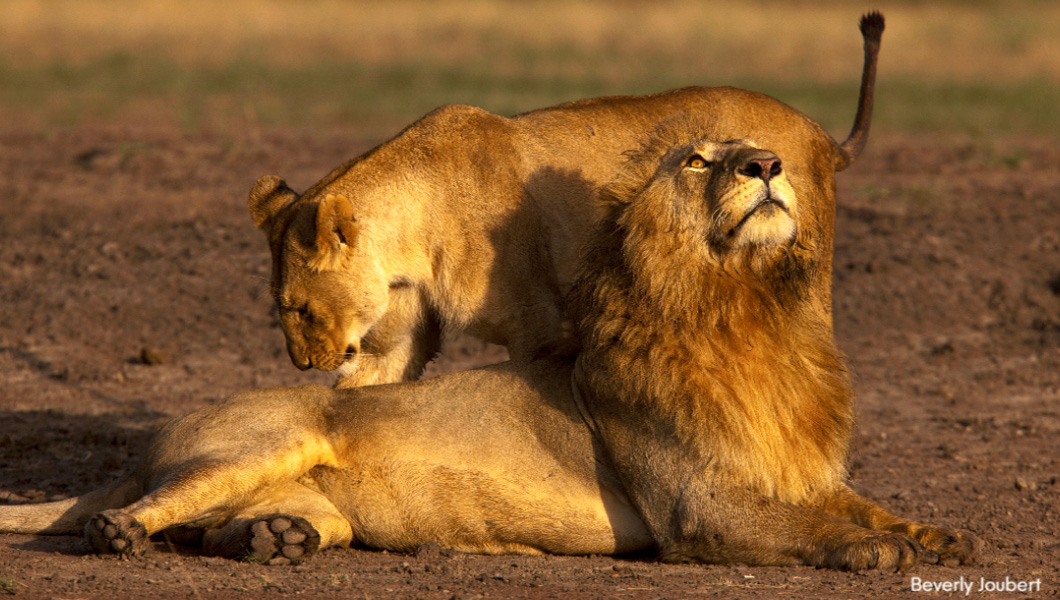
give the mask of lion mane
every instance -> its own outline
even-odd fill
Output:
[[[812,301],[811,287],[822,283],[817,273],[828,259],[830,234],[817,219],[805,218],[792,240],[773,246],[730,248],[712,217],[725,208],[689,203],[671,169],[654,174],[659,162],[693,151],[689,141],[713,128],[680,120],[661,127],[602,196],[612,209],[585,264],[595,275],[582,277],[568,300],[584,347],[578,363],[590,398],[602,404],[612,398],[628,398],[637,414],[666,415],[673,428],[673,445],[686,448],[715,469],[766,495],[796,504],[832,487],[846,475],[842,466],[853,421],[851,391],[840,353],[833,343],[829,314]],[[800,196],[796,212],[806,215],[831,209],[813,204],[828,198]],[[694,435],[709,429],[710,436]],[[671,446],[657,441],[652,447]]]

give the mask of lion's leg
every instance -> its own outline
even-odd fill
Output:
[[[675,509],[665,516],[654,510],[650,511],[663,518],[651,525],[664,560],[673,561],[695,560],[711,563],[742,563],[754,565],[792,565],[801,564],[844,570],[878,569],[904,571],[915,566],[922,547],[907,536],[892,532],[867,529],[819,510],[778,501],[745,489],[698,489],[693,484],[679,497]]]
[[[388,312],[362,340],[360,351],[353,360],[340,367],[336,388],[348,388],[418,379],[426,366],[440,351],[442,329],[440,321],[417,291],[410,289],[392,292]]]
[[[273,474],[246,461],[222,461],[203,464],[194,462],[181,465],[174,472],[165,474],[165,480],[154,487],[138,501],[123,508],[101,512],[87,523],[84,530],[86,538],[98,553],[114,553],[124,556],[138,556],[146,551],[150,535],[179,525],[210,526],[229,517],[232,511],[268,495],[274,481],[283,478],[282,472]],[[292,481],[296,475],[287,475]]]
[[[334,395],[329,389],[308,387],[285,390],[272,390],[250,393],[198,411],[169,423],[153,441],[137,475],[149,492],[125,508],[103,511],[85,525],[85,536],[98,552],[134,556],[145,552],[150,535],[182,524],[205,529],[224,522],[248,508],[268,502],[318,464],[334,464],[333,449],[318,425],[324,421],[323,412]]]
[[[923,559],[930,562],[950,561],[954,560],[963,565],[973,560],[977,543],[976,538],[969,532],[935,527],[930,525],[906,520],[896,516],[877,504],[857,494],[848,487],[843,486],[838,492],[827,499],[820,507],[825,511],[867,528],[904,534],[918,541],[928,552],[924,553]]]
[[[246,508],[225,525],[205,532],[203,541],[204,549],[209,554],[272,564],[299,564],[321,549],[333,546],[348,546],[353,540],[351,525],[325,496],[297,482],[292,482],[283,486],[262,503]]]

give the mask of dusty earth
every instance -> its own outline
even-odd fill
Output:
[[[1060,169],[1060,151],[1045,140],[1023,139],[974,143],[876,136],[861,163],[841,175],[835,260],[835,316],[838,339],[856,373],[860,422],[850,462],[855,487],[901,515],[973,531],[983,540],[978,564],[964,567],[922,565],[915,573],[841,573],[815,569],[663,565],[646,558],[574,557],[477,557],[425,548],[414,556],[346,548],[329,550],[301,567],[273,567],[205,557],[161,537],[143,561],[91,556],[81,538],[0,535],[0,591],[28,598],[229,598],[233,597],[452,598],[916,597],[914,576],[929,582],[957,580],[988,581],[1040,581],[1040,590],[1010,597],[1060,596]],[[278,172],[300,190],[367,145],[351,136],[277,132],[247,139],[157,131],[82,128],[46,134],[0,132],[0,502],[43,501],[79,494],[119,476],[163,421],[247,388],[330,381],[324,374],[301,374],[288,361],[267,291],[269,259],[264,238],[253,226],[245,209],[246,193],[257,176]],[[431,370],[436,373],[499,360],[504,351],[458,338]]]

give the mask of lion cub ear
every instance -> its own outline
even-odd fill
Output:
[[[255,225],[267,232],[271,230],[273,221],[280,211],[298,198],[298,194],[288,186],[280,176],[268,175],[258,179],[249,194],[248,207]]]
[[[317,212],[317,222],[316,241],[317,255],[312,260],[318,269],[338,268],[345,251],[354,244],[358,231],[358,227],[353,212],[353,205],[346,197],[340,194],[328,194],[319,204]]]

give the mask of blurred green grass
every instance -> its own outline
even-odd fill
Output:
[[[86,2],[65,18],[41,10],[30,0],[17,1],[23,26],[56,33],[50,41],[30,51],[16,42],[0,43],[0,107],[9,116],[2,124],[36,128],[123,124],[175,125],[186,130],[240,130],[280,127],[346,129],[364,138],[385,138],[441,103],[470,103],[501,114],[513,114],[575,99],[602,95],[641,94],[690,85],[733,85],[767,93],[803,111],[839,137],[849,128],[856,100],[861,55],[856,23],[859,8],[837,1],[783,8],[796,29],[762,40],[763,31],[742,22],[739,4],[721,2],[716,22],[698,14],[706,26],[670,21],[668,14],[638,13],[630,5],[583,1],[564,9],[546,1],[494,13],[495,4],[474,1],[463,15],[460,3],[412,4],[396,2],[393,11],[416,9],[419,13],[392,13],[382,4],[371,4],[377,28],[361,30],[362,45],[347,43],[325,18],[330,14],[352,18],[355,4],[265,2],[258,30],[244,30],[215,19],[179,21],[180,2],[156,0],[154,10],[135,13],[125,25],[106,32],[81,23],[101,23],[128,3]],[[1026,135],[1057,137],[1060,132],[1060,61],[1047,46],[1058,35],[1042,25],[1046,3],[995,0],[927,6],[907,1],[890,2],[877,91],[875,128],[882,132],[980,137]],[[290,7],[321,8],[295,40],[274,41],[290,18],[309,18]],[[567,11],[546,24],[518,23],[533,10]],[[639,19],[656,21],[676,29],[626,35]],[[696,5],[678,1],[673,6],[690,9]],[[197,31],[204,22],[216,30]],[[172,17],[171,29],[159,29]],[[758,2],[776,10],[778,3]]]
[[[734,85],[770,94],[808,114],[830,131],[840,132],[850,124],[857,97],[857,82],[779,81],[751,77],[722,79],[680,77],[662,70],[629,68],[626,79],[606,74],[547,74],[534,76],[494,71],[486,64],[428,66],[418,62],[377,65],[324,61],[303,67],[281,67],[245,57],[220,65],[189,69],[166,59],[120,52],[79,64],[63,62],[27,67],[0,60],[0,102],[14,112],[31,113],[39,124],[75,125],[141,118],[177,119],[182,127],[192,130],[254,120],[256,126],[314,127],[322,124],[348,128],[376,138],[400,127],[439,105],[449,103],[475,104],[501,114],[513,114],[578,98],[618,94],[643,94],[688,85]],[[876,127],[904,134],[927,132],[988,136],[1000,134],[1060,134],[1060,85],[1042,78],[1004,83],[925,80],[907,77],[881,77],[876,96]]]

